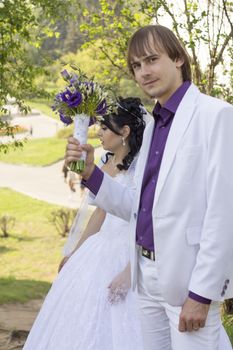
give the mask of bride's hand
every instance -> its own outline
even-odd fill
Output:
[[[109,289],[108,300],[111,304],[115,304],[124,300],[131,286],[130,264],[128,264],[126,268],[117,275],[108,286]]]

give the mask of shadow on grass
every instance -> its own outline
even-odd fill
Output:
[[[47,294],[49,290],[51,285],[49,282],[32,280],[24,280],[16,279],[12,277],[7,278],[0,278],[0,304],[12,302],[26,302],[33,299],[38,299],[43,298]]]
[[[24,242],[29,241],[27,242],[32,241],[35,239],[34,237],[24,236],[17,235],[13,234],[9,234],[9,236],[7,237],[0,236],[1,241],[2,243],[10,239],[14,239],[18,241],[26,241]]]
[[[8,248],[10,247],[0,246],[0,254],[2,254],[10,252],[15,250],[16,249]]]

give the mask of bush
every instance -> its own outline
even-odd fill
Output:
[[[229,300],[225,300],[224,305],[224,309],[225,313],[229,315],[233,315],[233,299],[227,299]]]
[[[62,139],[66,138],[65,139],[72,135],[73,135],[73,125],[70,125],[61,129],[57,132],[57,137],[61,139]]]
[[[98,134],[99,126],[98,124],[96,124],[92,125],[90,128],[89,126],[88,134],[88,138],[94,138],[92,139],[97,138],[98,138]]]
[[[57,210],[52,212],[50,218],[49,216],[49,221],[54,225],[58,233],[63,237],[65,237],[69,232],[74,218],[77,212],[77,210],[67,209],[59,209]]]
[[[15,218],[13,216],[7,215],[5,215],[0,218],[0,228],[3,234],[2,238],[3,237],[5,238],[9,237],[10,230],[14,227],[15,223]]]
[[[29,131],[26,127],[18,125],[14,126],[12,126],[10,127],[11,131],[15,134],[24,133]],[[9,133],[6,128],[1,128],[0,131],[0,136],[9,136]]]

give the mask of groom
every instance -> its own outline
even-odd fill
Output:
[[[168,28],[158,25],[151,25],[140,29],[132,36],[128,48],[128,66],[136,82],[146,94],[157,101],[153,113],[153,120],[147,125],[135,175],[136,190],[133,192],[117,183],[94,165],[93,149],[90,145],[80,146],[79,142],[73,138],[69,139],[66,155],[66,164],[79,158],[83,149],[87,151],[86,168],[82,175],[84,184],[94,193],[96,204],[107,211],[130,221],[132,284],[134,289],[137,283],[140,300],[140,308],[145,350],[217,350],[221,322],[219,308],[221,301],[233,296],[233,165],[232,157],[233,143],[233,107],[224,102],[201,93],[195,85],[191,83],[191,69],[187,54],[174,34]]]

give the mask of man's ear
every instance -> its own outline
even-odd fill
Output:
[[[176,66],[177,68],[181,68],[181,67],[184,63],[184,59],[182,58],[178,58],[174,61],[176,62]]]

